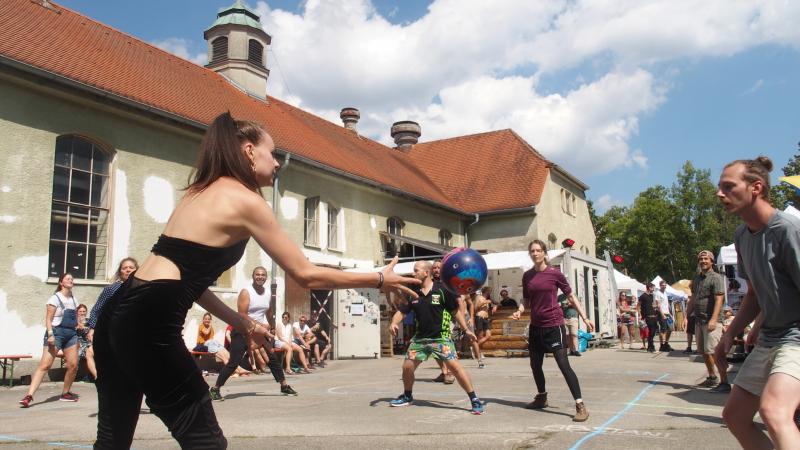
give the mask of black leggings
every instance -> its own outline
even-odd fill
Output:
[[[180,280],[157,280],[146,282],[130,277],[104,309],[97,324],[93,343],[98,374],[96,382],[99,409],[97,439],[94,445],[96,449],[130,449],[140,411],[143,394],[151,412],[161,419],[182,448],[201,449],[225,449],[227,442],[217,422],[208,392],[208,387],[181,336],[184,319],[190,304],[182,305],[169,301],[181,296],[185,289]]]
[[[579,382],[577,376],[569,363],[567,353],[567,348],[562,348],[552,353],[560,370],[566,381],[570,391],[574,399],[582,398]],[[545,353],[533,350],[530,354],[530,363],[537,389],[540,394],[546,392],[545,383],[545,376],[542,369]]]
[[[222,387],[239,366],[252,372],[253,368],[249,361],[245,356],[247,355],[247,343],[244,335],[234,330],[231,335],[230,350],[230,357],[229,361],[221,371],[216,382],[216,388]],[[282,384],[285,379],[284,373],[281,364],[281,358],[272,351],[268,351],[269,359],[268,365],[275,381]]]

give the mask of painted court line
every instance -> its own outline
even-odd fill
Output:
[[[624,416],[627,411],[636,405],[641,398],[660,381],[669,376],[669,374],[665,373],[657,379],[651,382],[639,392],[640,393],[621,410],[594,431],[578,440],[569,450],[578,450],[582,444],[598,434],[602,434],[607,427]]]

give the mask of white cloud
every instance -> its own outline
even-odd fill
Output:
[[[153,41],[152,44],[157,47],[163,50],[201,66],[205,65],[207,62],[207,52],[196,53],[192,54],[189,48],[191,45],[191,41],[183,38],[170,37],[165,39]]]
[[[614,206],[622,206],[625,204],[621,200],[615,199],[609,194],[604,194],[597,199],[594,203],[594,206],[598,214],[602,214],[610,208]]]
[[[412,119],[422,123],[423,141],[511,127],[548,157],[582,177],[619,168],[647,169],[647,148],[632,150],[628,142],[638,134],[640,120],[667,100],[669,81],[678,71],[671,63],[710,57],[723,57],[768,43],[800,48],[800,27],[792,26],[800,17],[800,2],[699,1],[669,0],[642,2],[637,0],[504,2],[487,2],[480,0],[435,0],[424,15],[412,23],[393,24],[380,15],[369,0],[343,0],[339,2],[307,0],[301,14],[271,8],[262,0],[256,7],[266,31],[273,36],[267,63],[271,70],[268,93],[339,124],[339,109],[353,105],[361,110],[359,133],[389,143],[389,126],[396,120]],[[571,75],[579,87],[546,94],[536,88],[543,73],[554,79],[567,69],[585,66],[591,70]]]
[[[761,89],[764,85],[764,80],[762,79],[758,79],[753,85],[739,94],[741,96],[746,96],[752,94]]]

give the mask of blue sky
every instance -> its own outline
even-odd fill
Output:
[[[671,185],[679,168],[689,159],[697,167],[711,169],[714,181],[725,162],[762,153],[772,157],[778,171],[796,153],[800,139],[800,36],[798,3],[757,5],[753,2],[584,2],[580,1],[488,2],[475,0],[397,1],[340,0],[336,1],[246,1],[261,15],[265,30],[274,38],[267,60],[271,70],[268,93],[338,123],[338,108],[354,105],[362,110],[360,133],[389,144],[388,128],[395,120],[417,119],[427,140],[511,127],[549,158],[592,186],[587,194],[601,212],[611,204],[627,204],[641,191],[654,184]],[[207,46],[201,34],[213,21],[217,10],[233,0],[120,1],[62,0],[60,4],[203,65]]]

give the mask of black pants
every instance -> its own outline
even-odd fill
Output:
[[[658,317],[646,317],[645,320],[648,330],[648,350],[655,350],[654,342],[654,338],[658,331],[659,330],[658,325]]]
[[[567,353],[569,348],[567,337],[566,327],[563,325],[559,327],[538,327],[530,326],[529,333],[529,350],[530,364],[537,389],[540,394],[546,392],[545,381],[545,376],[542,369],[545,353],[552,353],[574,399],[582,398],[579,382],[577,376],[569,363]]]
[[[230,350],[230,358],[227,364],[221,371],[216,382],[216,387],[222,387],[239,366],[251,372],[254,369],[246,357],[247,353],[247,343],[244,335],[234,330],[231,335]],[[269,368],[274,378],[277,382],[282,384],[285,378],[281,363],[280,357],[270,350],[269,353]]]
[[[94,341],[95,357],[98,373],[96,384],[99,406],[97,439],[94,445],[96,449],[130,449],[138,419],[143,395],[152,413],[161,419],[183,449],[225,449],[227,442],[217,422],[208,393],[208,386],[184,343],[181,334],[186,313],[191,304],[183,305],[173,299],[180,298],[185,289],[180,280],[157,280],[146,282],[130,277],[105,307],[96,327]]]

